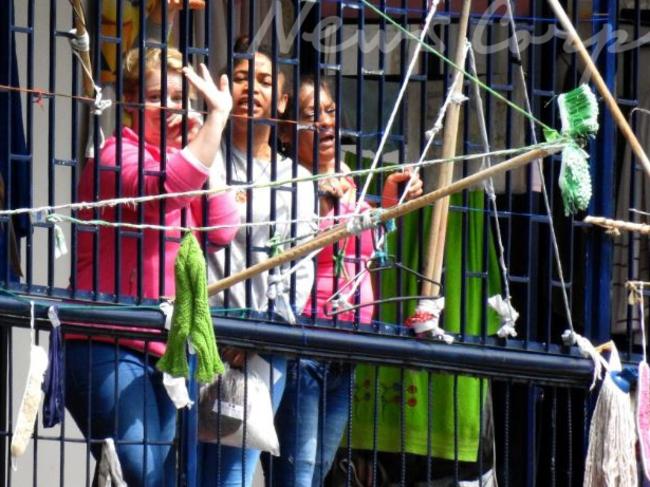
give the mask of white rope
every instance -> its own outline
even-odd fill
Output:
[[[400,90],[393,106],[392,112],[384,129],[381,140],[374,157],[371,165],[371,169],[375,169],[382,155],[384,147],[389,137],[395,119],[399,111],[401,102],[403,98],[411,78],[414,69],[418,60],[418,57],[436,11],[440,0],[432,0],[432,2],[420,35],[419,41],[416,45],[409,65],[406,73],[401,85]],[[359,215],[361,208],[361,204],[366,195],[371,183],[373,173],[371,172],[366,179],[355,208],[355,213]]]
[[[102,89],[95,82],[91,71],[82,58],[80,53],[86,52],[90,52],[90,42],[88,33],[86,32],[82,35],[78,35],[76,28],[74,28],[68,31],[72,35],[68,38],[73,53],[78,59],[85,74],[92,84],[95,92],[94,107],[93,114],[98,116],[102,114],[104,110],[108,108],[112,105],[112,101],[109,99],[104,100],[102,97]],[[103,139],[103,134],[101,134],[101,138]]]
[[[346,227],[349,232],[354,235],[358,235],[364,231],[374,228],[381,223],[381,217],[383,210],[379,208],[357,214],[351,214],[346,224]]]
[[[598,380],[602,378],[603,369],[608,372],[610,366],[587,338],[578,334],[572,330],[568,329],[563,332],[562,337],[563,343],[567,346],[577,346],[582,356],[586,358],[590,358],[594,364],[593,379],[589,390],[593,390]]]
[[[488,300],[488,304],[499,314],[501,321],[501,328],[496,332],[500,338],[517,337],[515,325],[519,315],[512,305],[512,299],[509,284],[509,272],[505,260],[505,252],[498,213],[497,201],[493,178],[488,178],[483,184],[490,203],[495,222],[495,230],[497,241],[500,268],[504,285],[505,299],[500,296],[494,296]],[[483,101],[478,84],[473,84],[475,105],[479,127],[485,153],[491,150],[483,106]],[[474,50],[470,46],[468,50],[469,57],[470,71],[473,76],[478,77]],[[492,167],[491,159],[488,155],[483,161],[483,166]]]
[[[454,94],[462,78],[462,73],[457,71],[453,81],[449,88],[443,104],[440,108],[437,116],[432,128],[426,132],[427,142],[417,162],[414,172],[405,187],[398,203],[401,204],[404,202],[412,184],[419,173],[419,169],[430,149],[437,135],[442,129],[445,116],[448,108],[454,100]],[[466,42],[465,50],[467,54],[469,43]]]
[[[280,272],[276,273],[269,273],[267,283],[268,286],[266,295],[269,300],[275,301],[276,307],[276,312],[285,319],[288,323],[292,325],[296,323],[296,318],[291,305],[288,294],[290,290],[289,277],[290,274]]]
[[[571,330],[574,331],[571,313],[571,309],[561,259],[557,237],[554,226],[554,220],[544,177],[543,169],[541,160],[537,160],[536,165],[538,170],[544,203],[549,221],[549,230],[551,238],[556,268],[560,282],[564,308],[566,315],[567,322]],[[512,49],[519,67],[518,72],[524,96],[525,106],[528,113],[532,113],[532,111],[520,49],[516,32],[516,28],[511,0],[507,0],[506,4],[507,10],[507,15],[513,35]],[[534,121],[529,118],[531,136],[533,144],[537,144],[537,139]]]
[[[416,313],[411,319],[411,327],[416,335],[425,334],[439,340],[443,341],[448,344],[454,343],[454,337],[446,333],[439,325],[440,317],[445,305],[445,297],[438,298],[421,300],[417,306]],[[428,319],[422,320],[416,319],[424,315]]]
[[[499,315],[501,323],[501,327],[497,332],[497,334],[500,338],[517,337],[516,322],[519,317],[519,313],[512,306],[510,297],[505,299],[500,295],[496,295],[488,298],[488,305]]]
[[[13,209],[0,210],[0,216],[11,216],[25,214],[47,213],[66,210],[78,210],[114,207],[120,205],[132,206],[138,204],[142,204],[174,198],[180,198],[206,196],[232,191],[278,187],[296,183],[317,181],[323,179],[337,177],[366,175],[372,172],[393,172],[398,166],[388,166],[371,170],[367,169],[345,172],[324,174],[293,178],[267,183],[254,183],[243,185],[169,193],[135,197],[123,197],[47,206],[31,207],[25,207]],[[505,157],[523,153],[529,151],[533,146],[495,151],[490,154],[470,154],[447,159],[434,159],[425,161],[421,163],[403,163],[398,168],[410,168],[430,166],[454,161],[479,159],[491,155],[495,157]],[[536,147],[542,149],[563,148],[567,144],[554,142],[541,144]]]

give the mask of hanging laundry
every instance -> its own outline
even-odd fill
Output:
[[[210,383],[216,375],[224,373],[224,367],[217,350],[213,327],[208,304],[206,269],[205,260],[199,244],[193,234],[189,233],[183,239],[176,259],[175,270],[176,294],[171,329],[169,333],[165,354],[158,361],[156,368],[175,377],[187,377],[189,372],[186,350],[186,344],[188,340],[196,351],[198,358],[196,377],[199,382]]]
[[[49,364],[47,369],[43,386],[43,391],[45,395],[43,409],[43,427],[50,428],[60,423],[64,415],[63,370],[62,334],[56,306],[51,306],[48,311],[48,316],[52,326],[50,337],[48,359],[49,357]]]
[[[630,394],[619,387],[612,378],[611,371],[621,371],[621,364],[616,346],[612,342],[609,363],[609,371],[605,375],[592,417],[589,434],[589,444],[585,462],[584,487],[599,487],[603,486],[620,487],[625,487],[637,485],[636,442],[635,421]]]

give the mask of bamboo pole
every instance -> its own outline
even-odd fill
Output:
[[[605,229],[609,233],[618,236],[622,230],[623,231],[645,235],[650,235],[650,225],[618,220],[615,220],[603,217],[587,216],[584,220],[585,223],[601,227]]]
[[[434,207],[429,234],[424,273],[430,280],[423,280],[421,295],[434,296],[439,292],[439,283],[441,282],[449,207],[449,196],[437,201]],[[442,153],[442,159],[452,159],[456,154],[461,105],[453,102],[448,108],[445,119]],[[458,66],[464,66],[467,52],[466,43],[469,19],[471,8],[471,0],[465,0],[463,4],[459,24],[454,62]],[[454,167],[453,161],[441,165],[438,188],[444,188],[452,183]],[[461,96],[463,89],[463,75],[459,72],[459,79],[451,96]]]
[[[586,69],[611,112],[616,123],[629,144],[637,159],[648,177],[650,177],[650,161],[648,157],[631,128],[613,96],[594,63],[587,49],[579,36],[568,15],[558,0],[548,0],[548,2],[555,13],[560,23],[567,33],[570,41],[576,49],[579,56],[584,63]]]
[[[442,188],[399,205],[383,210],[380,214],[380,222],[386,222],[422,208],[450,195],[479,184],[485,180],[510,170],[516,169],[537,160],[558,152],[562,150],[563,144],[549,147],[535,149],[490,167]],[[240,272],[222,279],[208,286],[208,295],[212,296],[238,283],[285,263],[294,261],[312,252],[345,238],[353,235],[344,223],[335,226],[320,234],[314,239],[292,248],[279,255],[245,269]]]
[[[87,97],[94,97],[94,83],[91,75],[92,69],[90,55],[90,51],[81,51],[79,53],[83,67],[82,71],[83,75],[83,95]],[[83,8],[81,4],[81,0],[71,0],[74,15],[73,16],[73,21],[77,37],[81,37],[86,36],[87,32]]]

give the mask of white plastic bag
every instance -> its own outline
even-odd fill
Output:
[[[248,359],[246,375],[242,370],[228,367],[223,375],[210,384],[201,389],[199,404],[199,441],[217,443],[228,446],[252,448],[269,452],[275,456],[280,456],[279,443],[274,424],[274,418],[269,383],[269,364],[257,354],[251,354]],[[244,417],[246,421],[246,444],[243,444]],[[279,378],[274,373],[274,382]]]

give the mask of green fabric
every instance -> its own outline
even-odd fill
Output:
[[[379,451],[401,452],[403,440],[405,452],[427,455],[427,431],[430,422],[431,455],[439,458],[454,459],[454,422],[457,421],[458,460],[463,461],[476,461],[479,443],[481,398],[480,379],[431,374],[431,405],[428,404],[429,390],[429,373],[389,367],[357,366],[352,419],[352,448],[373,449],[375,390],[378,391],[377,402],[376,446]],[[463,218],[461,213],[452,211],[449,215],[446,245],[445,297],[446,303],[442,325],[448,331],[459,332],[461,320],[461,285],[466,287],[465,320],[467,335],[480,335],[484,305],[481,278],[462,278],[462,244]],[[487,295],[499,294],[501,286],[497,255],[491,237],[488,246],[488,264],[484,266],[483,249],[486,222],[481,211],[470,211],[467,217],[468,239],[466,253],[466,272],[488,272]],[[424,211],[409,215],[403,219],[403,228],[389,237],[389,252],[395,254],[398,237],[402,235],[402,263],[413,269],[420,269],[419,248],[408,243],[420,241],[421,235],[427,235],[431,212],[430,207]],[[415,278],[402,274],[403,284],[401,289],[397,289],[396,272],[388,271],[382,274],[382,291],[384,296],[419,294],[419,286]],[[380,320],[395,324],[398,318],[396,305],[383,305],[380,310]],[[483,191],[468,192],[468,207],[480,210],[484,207]],[[498,316],[490,310],[487,316],[487,334],[494,334],[499,326]],[[404,395],[404,428],[401,427],[401,390]],[[453,195],[451,205],[462,205],[462,195]],[[416,303],[411,301],[405,311],[406,317],[414,311]],[[454,418],[454,387],[456,391],[458,417]],[[483,391],[487,391],[487,382],[483,383]],[[375,389],[375,374],[379,376]]]
[[[562,163],[559,178],[559,185],[563,201],[565,215],[568,216],[587,209],[591,200],[592,192],[591,176],[587,153],[575,144],[570,144],[563,149],[562,156]]]
[[[175,263],[175,274],[176,294],[171,328],[169,332],[165,354],[157,362],[158,369],[175,377],[188,377],[189,371],[185,345],[188,338],[196,351],[198,360],[195,376],[199,382],[210,383],[216,375],[224,372],[224,367],[217,350],[214,332],[208,304],[206,269],[205,260],[199,244],[193,234],[187,233],[183,239]]]

